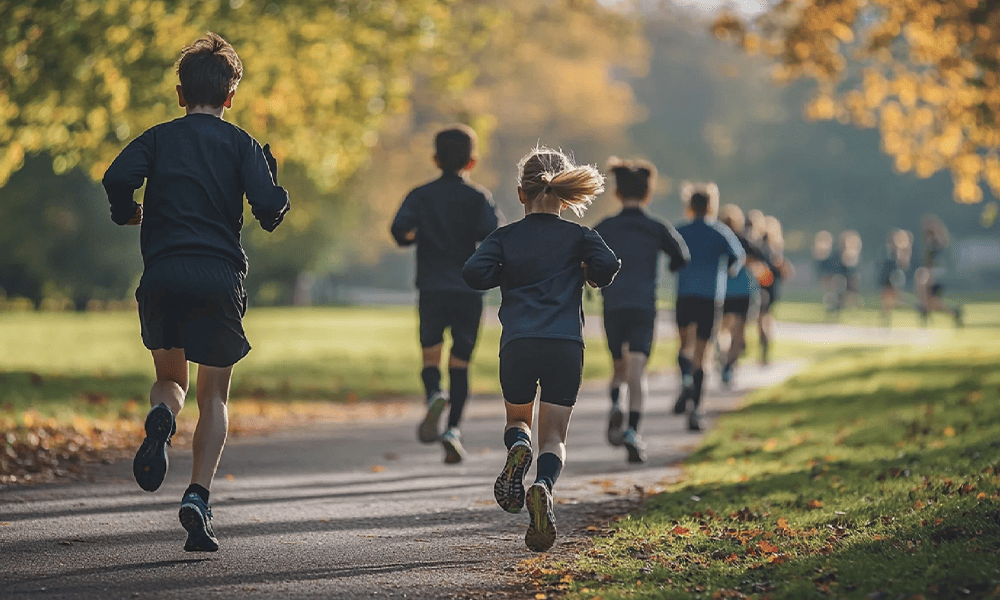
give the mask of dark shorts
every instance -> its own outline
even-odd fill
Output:
[[[145,269],[135,294],[138,305],[143,343],[149,350],[183,348],[187,360],[207,366],[226,367],[233,365],[249,352],[250,346],[243,329],[242,320],[248,306],[242,279],[236,267],[225,260],[207,257],[183,257],[164,258]]]
[[[728,297],[724,300],[723,309],[723,314],[736,314],[745,318],[749,314],[752,303],[752,299],[749,295],[744,297]]]
[[[697,338],[703,340],[710,340],[713,334],[717,316],[717,309],[715,301],[711,299],[689,296],[677,297],[675,312],[677,326],[682,329],[692,324],[697,324]]]
[[[532,338],[520,338],[507,343],[500,352],[499,376],[504,398],[508,403],[521,405],[532,403],[540,385],[540,402],[564,406],[575,406],[582,378],[584,347],[579,341],[556,339]]]
[[[483,308],[483,300],[480,294],[469,294],[431,291],[419,293],[418,305],[419,321],[419,335],[421,347],[427,348],[443,343],[445,329],[450,327],[452,339],[451,355],[460,360],[469,361],[473,352],[478,336]]]
[[[653,343],[656,312],[641,309],[604,310],[604,325],[608,346],[613,359],[622,359],[622,345],[628,342],[629,352],[640,352],[649,357]]]

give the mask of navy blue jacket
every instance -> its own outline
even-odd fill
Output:
[[[247,260],[239,239],[243,221],[243,198],[245,194],[254,216],[265,230],[274,231],[290,207],[287,191],[275,183],[259,143],[240,128],[213,115],[194,113],[153,127],[128,144],[106,171],[103,182],[111,207],[111,220],[120,225],[127,223],[137,210],[133,192],[146,182],[140,238],[143,261],[146,266],[165,257],[187,255],[219,257],[233,264],[242,277],[247,273]]]
[[[582,299],[585,277],[581,264],[587,264],[587,278],[599,287],[609,285],[620,268],[620,261],[594,230],[547,213],[532,213],[518,221],[498,229],[488,236],[465,264],[461,274],[470,287],[481,291],[500,286],[502,299],[499,316],[503,328],[500,344],[501,349],[513,339],[527,338],[566,339],[583,343],[582,330],[583,320]]]
[[[684,267],[691,258],[686,243],[671,225],[651,217],[642,208],[625,208],[618,214],[601,221],[595,228],[602,238],[621,261],[622,266],[613,283],[602,289],[605,310],[636,309],[655,311],[658,274],[658,260],[661,251],[669,257],[669,267],[672,272]]]
[[[677,228],[678,232],[687,243],[691,258],[689,264],[678,272],[678,297],[698,297],[720,302],[725,297],[726,277],[725,269],[728,265],[729,276],[735,276],[745,263],[745,253],[735,235],[728,227],[717,222],[700,218]]]
[[[437,291],[468,294],[479,293],[467,286],[462,278],[462,267],[475,250],[477,244],[498,227],[498,213],[487,190],[469,182],[459,174],[444,173],[440,178],[415,189],[408,194],[397,213],[391,226],[391,233],[399,246],[407,246],[415,243],[417,247],[416,286],[420,291]],[[416,230],[416,239],[408,240],[405,235]]]

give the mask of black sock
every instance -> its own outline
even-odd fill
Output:
[[[210,503],[209,502],[210,491],[199,484],[195,484],[191,483],[185,491],[183,495],[186,496],[191,493],[196,493],[202,500],[206,504]]]
[[[563,462],[555,453],[543,453],[538,458],[536,462],[536,478],[535,483],[542,482],[551,492],[561,472]]]
[[[693,364],[692,361],[682,354],[678,354],[678,363],[681,371],[682,377],[686,376],[691,374]]]
[[[620,390],[621,385],[612,385],[609,390],[610,398],[613,406],[617,406],[619,404]]]
[[[694,404],[696,408],[699,405],[701,400],[704,375],[702,368],[694,371],[692,375],[694,382]]]
[[[642,414],[641,412],[635,411],[629,411],[629,428],[638,431],[638,427]]]
[[[468,396],[468,390],[469,384],[467,368],[449,368],[449,391],[450,411],[448,421],[448,428],[457,427],[461,419],[463,410]]]
[[[522,440],[526,442],[530,445],[531,439],[529,433],[520,427],[509,427],[504,433],[504,443],[506,448],[510,449],[517,441]]]
[[[440,392],[440,381],[441,377],[440,370],[437,366],[425,366],[421,372],[421,377],[425,390],[426,397],[428,400],[437,393]]]

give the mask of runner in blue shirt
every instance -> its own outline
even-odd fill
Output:
[[[682,377],[682,390],[674,407],[675,414],[682,414],[688,411],[689,399],[692,405],[688,414],[688,428],[695,431],[702,428],[700,407],[704,378],[704,360],[706,349],[714,334],[717,310],[721,308],[725,294],[726,275],[735,276],[744,264],[745,254],[735,235],[726,227],[716,221],[718,210],[718,188],[714,183],[699,187],[686,182],[682,185],[681,196],[692,221],[678,228],[679,233],[687,244],[691,259],[687,266],[678,273],[676,317],[680,341],[678,359]]]

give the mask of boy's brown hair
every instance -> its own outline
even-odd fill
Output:
[[[464,169],[474,157],[477,138],[474,130],[465,125],[458,124],[449,127],[438,132],[435,137],[435,154],[439,167],[444,171],[450,173],[456,173]]]
[[[232,46],[219,35],[209,32],[206,36],[184,47],[176,69],[186,104],[190,106],[207,105],[218,107],[223,105],[231,93],[235,92],[243,73],[242,63]]]

